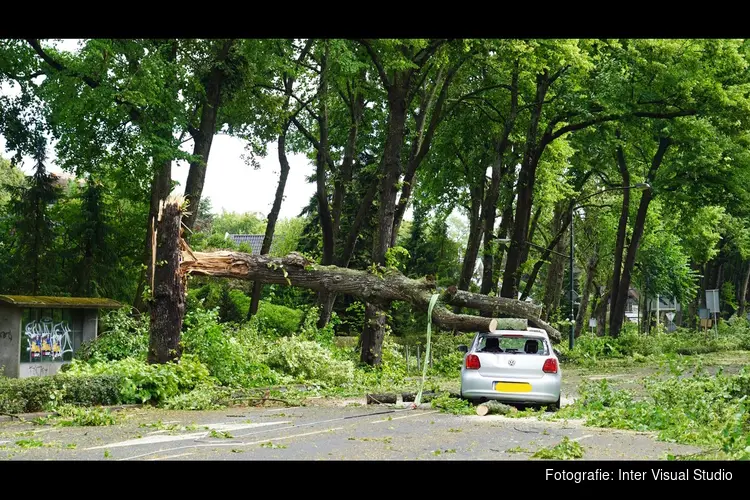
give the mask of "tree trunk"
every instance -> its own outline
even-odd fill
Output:
[[[153,273],[152,262],[152,253],[154,243],[152,239],[161,200],[166,199],[169,194],[171,187],[171,172],[172,162],[170,159],[159,164],[152,180],[150,205],[148,221],[146,225],[147,229],[144,253],[144,262],[145,268],[141,277],[134,300],[134,306],[137,311],[144,313],[147,311],[148,306],[143,296],[145,291],[146,286],[151,287],[151,277]]]
[[[482,174],[482,184],[473,186],[471,190],[471,203],[469,221],[470,226],[468,240],[461,273],[459,280],[458,289],[467,291],[475,270],[482,234],[482,207],[484,176]]]
[[[737,315],[740,317],[744,317],[745,315],[746,300],[748,291],[748,286],[750,283],[750,260],[747,265],[747,270],[744,277],[739,297],[738,311]]]
[[[518,193],[514,224],[510,247],[508,252],[500,296],[517,299],[520,276],[520,269],[524,248],[527,244],[533,199],[536,169],[543,149],[537,141],[542,110],[549,83],[549,74],[545,69],[545,72],[537,76],[536,94],[527,133],[527,139],[522,163],[518,178]]]
[[[609,306],[610,295],[611,295],[610,291],[606,291],[602,297],[600,297],[598,306],[594,312],[594,314],[597,319],[597,327],[596,332],[597,336],[602,336],[606,335],[607,331],[607,313]]]
[[[629,212],[630,198],[628,189],[624,189],[616,240],[613,271],[611,289],[613,292],[611,302],[611,307],[613,311],[617,308],[617,303],[619,299],[617,291],[619,290],[622,268],[622,260],[629,216]],[[622,178],[622,187],[630,186],[630,177],[622,148],[618,146],[617,153],[617,162]],[[618,131],[617,138],[621,137]],[[610,318],[610,323],[614,320]],[[612,332],[613,324],[610,329]]]
[[[270,251],[277,222],[284,196],[285,187],[290,169],[290,167],[285,149],[286,139],[289,123],[287,123],[278,139],[278,155],[280,166],[280,175],[271,212],[269,213],[264,237],[261,249],[261,254],[265,255]],[[257,313],[258,308],[263,285],[261,281],[254,281],[251,302],[247,317],[248,319]]]
[[[218,111],[221,104],[221,98],[223,83],[225,79],[224,63],[235,40],[228,40],[223,43],[213,67],[209,75],[205,91],[206,95],[201,107],[201,115],[198,128],[190,131],[194,141],[193,155],[198,157],[190,163],[190,167],[184,190],[185,196],[188,202],[187,209],[183,222],[187,228],[192,229],[198,214],[210,151],[216,130]]]
[[[332,293],[352,295],[372,304],[384,304],[371,309],[370,315],[377,323],[381,320],[379,312],[384,310],[385,304],[395,301],[407,302],[420,310],[427,311],[432,293],[436,290],[436,282],[429,280],[413,280],[394,270],[387,270],[381,276],[370,272],[315,264],[296,252],[281,258],[235,252],[219,252],[205,253],[184,253],[182,267],[184,273],[248,280],[258,280],[266,283],[294,286]],[[455,314],[444,307],[448,304],[490,311],[497,315],[526,319],[531,326],[544,329],[554,341],[559,341],[560,333],[538,318],[539,311],[537,307],[516,300],[486,296],[458,290],[451,286],[433,311],[433,319],[438,326],[449,330],[470,331],[488,331],[497,326],[497,319],[476,316]],[[369,326],[367,342],[376,342],[379,333],[371,330],[385,324]],[[379,347],[374,347],[374,353],[379,353]]]
[[[360,361],[371,366],[376,366],[381,364],[382,360],[382,345],[385,333],[387,318],[386,306],[367,302],[365,310],[365,322],[361,337],[361,346]]]
[[[566,215],[562,213],[565,208],[562,203],[558,203],[555,207],[552,223],[551,233],[555,235],[542,253],[539,260],[535,264],[529,276],[521,296],[521,300],[525,300],[530,294],[539,272],[545,263],[553,256],[552,261],[558,263],[561,259],[552,252],[562,253],[564,245],[564,237],[570,222],[569,210]],[[545,287],[545,297],[549,289]],[[550,263],[550,270],[552,266]]]
[[[483,277],[480,292],[484,294],[497,293],[498,282],[500,277],[500,271],[502,263],[505,245],[497,245],[492,241],[488,244],[485,239],[485,252],[483,256]],[[513,224],[513,188],[514,176],[509,164],[504,171],[505,181],[503,191],[504,203],[500,226],[498,232],[497,239],[504,239],[508,237],[510,229]],[[489,251],[486,250],[489,244]]]
[[[156,229],[156,264],[154,276],[153,304],[151,308],[150,333],[148,359],[148,363],[164,363],[179,359],[181,355],[180,339],[185,309],[185,277],[181,271],[181,222],[182,210],[178,200],[169,199],[163,204],[163,208],[157,216]]]
[[[619,285],[619,289],[613,295],[617,295],[611,310],[610,327],[610,335],[614,337],[619,336],[624,320],[625,307],[638,248],[643,234],[648,208],[654,192],[649,189],[643,192],[638,209],[631,239],[627,252]],[[653,180],[671,142],[668,138],[661,138],[647,177],[648,182]]]
[[[588,307],[590,296],[591,288],[593,284],[594,275],[598,262],[598,254],[595,252],[588,261],[586,272],[586,278],[584,286],[583,285],[581,300],[576,321],[575,333],[576,337],[581,335],[585,327],[584,322],[588,312]]]

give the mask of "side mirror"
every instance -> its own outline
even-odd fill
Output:
[[[557,357],[561,357],[562,356],[561,352],[557,349],[553,349],[553,351]]]
[[[468,352],[468,347],[465,345],[459,345],[458,348],[459,351],[464,353]]]

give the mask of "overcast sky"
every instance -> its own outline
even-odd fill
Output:
[[[238,212],[258,212],[267,215],[271,208],[278,182],[279,166],[275,144],[271,145],[267,157],[259,160],[260,168],[256,169],[246,163],[243,157],[245,143],[240,139],[224,135],[218,135],[214,139],[208,163],[203,195],[210,198],[214,212],[219,213],[223,210]],[[285,199],[281,207],[280,218],[296,217],[315,192],[315,186],[306,180],[313,172],[313,164],[303,155],[289,155],[290,169],[285,191]],[[172,178],[179,183],[175,190],[176,195],[183,192],[189,169],[188,163],[178,162],[173,167]],[[78,39],[66,39],[57,43],[58,49],[76,51]],[[54,148],[48,147],[48,167],[51,172],[62,172],[55,162]],[[26,173],[30,173],[33,166],[31,159],[26,159],[21,167]],[[11,156],[6,150],[4,138],[0,134],[0,155]],[[183,149],[192,153],[192,140],[183,144]],[[8,93],[9,88],[5,87],[0,91]]]

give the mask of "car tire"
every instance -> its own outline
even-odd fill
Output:
[[[557,401],[555,403],[551,404],[547,407],[549,411],[554,412],[558,411],[561,407],[561,396],[559,396]]]

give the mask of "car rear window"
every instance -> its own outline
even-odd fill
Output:
[[[527,336],[482,335],[478,340],[476,351],[481,352],[498,352],[526,354],[548,355],[548,347],[546,341],[538,337]]]

